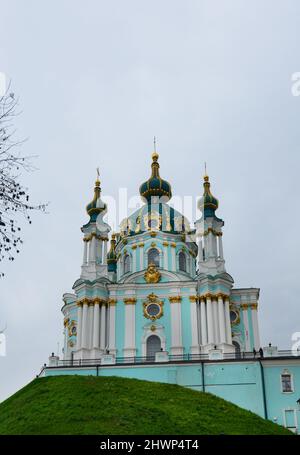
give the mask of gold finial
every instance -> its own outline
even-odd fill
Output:
[[[100,181],[99,178],[100,174],[99,167],[97,167],[96,170],[97,174],[97,178],[95,184],[96,182],[96,186],[99,186],[100,185]]]
[[[152,154],[152,158],[153,162],[157,162],[159,157],[159,156],[156,150],[156,138],[154,135],[154,152]]]
[[[204,166],[204,171],[205,169],[204,176],[204,181],[207,182],[209,181],[209,177],[207,173],[207,165],[205,161]]]

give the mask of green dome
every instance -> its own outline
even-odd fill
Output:
[[[156,197],[160,198],[164,203],[171,199],[172,195],[171,189],[171,185],[166,181],[162,179],[159,174],[159,165],[158,160],[159,156],[155,151],[152,155],[152,174],[150,178],[140,186],[140,193],[144,201],[150,203],[152,197],[156,198]]]
[[[210,187],[209,177],[206,175],[204,177],[204,191],[203,195],[199,201],[198,206],[199,210],[200,209],[204,216],[204,218],[213,217],[215,216],[215,209],[216,211],[219,205],[218,199],[216,198],[211,194]]]
[[[106,209],[106,205],[101,199],[101,193],[100,182],[98,178],[97,179],[95,183],[94,193],[94,197],[92,201],[86,206],[86,210],[88,214],[90,217],[90,222],[95,222],[97,218],[98,215]]]
[[[117,258],[115,249],[116,245],[116,239],[115,234],[112,234],[110,249],[107,255],[108,272],[109,271],[116,271]]]

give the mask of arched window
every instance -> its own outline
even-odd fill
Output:
[[[152,263],[153,264],[155,264],[158,268],[160,264],[159,259],[159,251],[155,248],[150,248],[148,252],[148,265]]]
[[[125,273],[130,272],[130,257],[127,253],[124,258],[124,274],[127,274]]]
[[[291,374],[287,371],[285,370],[281,375],[281,384],[282,392],[286,392],[285,393],[289,392],[293,392],[292,379],[292,378]]]
[[[182,271],[186,272],[187,271],[186,256],[184,252],[180,252],[179,255],[179,270]]]

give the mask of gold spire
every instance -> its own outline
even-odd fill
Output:
[[[159,156],[156,149],[156,138],[154,135],[154,142],[153,140],[154,147],[152,155],[152,158],[153,162],[157,162],[159,157]]]
[[[99,178],[100,174],[99,167],[96,168],[97,176],[95,184],[96,186],[100,186],[100,182]]]
[[[205,182],[209,182],[209,177],[207,173],[207,164],[208,163],[204,162],[204,177],[203,177]]]

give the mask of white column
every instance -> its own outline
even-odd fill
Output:
[[[85,301],[85,303],[83,303],[82,317],[82,334],[81,347],[83,348],[87,348],[87,334],[88,316],[88,305]]]
[[[171,355],[182,355],[183,353],[182,341],[181,318],[181,301],[179,297],[171,297],[170,300],[171,323],[171,344],[172,342],[171,351]]]
[[[223,253],[223,249],[222,236],[220,236],[222,235],[218,236],[219,248],[219,253],[220,259],[223,259],[224,257]]]
[[[83,265],[86,265],[87,261],[87,243],[89,242],[84,241],[84,246],[83,261]]]
[[[116,306],[116,301],[111,301],[109,307],[109,349],[110,353],[114,354],[116,349],[115,342],[115,326]]]
[[[202,297],[201,300],[200,306],[201,316],[201,343],[202,345],[206,345],[208,341],[207,340],[207,331],[206,312],[206,306],[205,301]]]
[[[107,240],[104,240],[103,243],[103,264],[106,265],[107,263]]]
[[[254,343],[254,347],[257,351],[260,347],[260,341],[258,324],[257,309],[257,304],[251,304],[251,313],[252,321],[253,333]]]
[[[208,257],[213,257],[213,251],[212,236],[212,232],[209,232],[207,236],[208,238]]]
[[[166,242],[163,246],[163,267],[165,270],[169,270],[168,261],[168,245]]]
[[[103,246],[102,243],[103,243],[101,239],[99,240],[98,238],[98,251],[99,263],[102,264],[103,264],[103,259],[102,255],[103,251],[101,250],[103,250]]]
[[[198,325],[197,304],[197,299],[195,298],[190,298],[190,303],[191,333],[191,344],[192,342],[191,349],[191,354],[197,354],[200,352],[199,349],[198,329]]]
[[[226,340],[228,344],[232,344],[232,333],[231,328],[230,313],[229,298],[226,298],[225,301],[225,314],[226,332]]]
[[[117,261],[117,281],[119,281],[121,274],[121,259],[120,257]]]
[[[208,343],[215,343],[214,332],[213,314],[211,298],[209,297],[206,298],[207,320],[208,339]]]
[[[220,337],[219,335],[220,331],[219,326],[218,307],[218,303],[216,297],[213,297],[212,302],[213,317],[214,335],[214,343],[218,344],[220,341]]]
[[[87,345],[88,349],[90,349],[92,348],[93,338],[93,322],[94,310],[93,305],[89,305],[88,314],[88,330],[87,328],[88,341]]]
[[[222,296],[218,296],[218,313],[219,319],[220,339],[220,343],[226,343],[226,335],[225,318],[225,314],[223,300]]]
[[[211,232],[212,249],[212,253],[213,257],[217,257],[218,255],[218,244],[217,246],[218,239],[216,235],[212,233]]]
[[[78,351],[81,347],[81,343],[82,325],[82,306],[79,304],[77,308],[77,333],[76,348]]]
[[[96,238],[94,235],[91,242],[92,254],[92,259],[94,263],[96,260]]]
[[[136,258],[137,252],[136,254],[136,249],[133,249],[132,256],[133,261],[132,266],[132,273],[138,272],[137,271],[137,263],[136,259],[138,258]]]
[[[243,322],[244,326],[245,334],[245,348],[247,352],[250,352],[251,348],[250,347],[250,337],[249,328],[248,309],[248,305],[246,304],[242,304],[241,306]]]
[[[176,271],[176,254],[175,247],[171,245],[171,269],[172,271]]]
[[[101,320],[100,339],[100,348],[103,350],[105,350],[105,346],[106,330],[106,305],[103,303],[101,306]]]
[[[125,309],[125,330],[124,351],[124,357],[134,357],[136,352],[135,345],[135,304],[136,302],[135,298],[124,299]]]
[[[144,246],[139,246],[140,262],[140,270],[143,270],[144,268]]]
[[[199,238],[198,247],[198,263],[202,263],[203,261],[203,246],[202,237]]]
[[[99,348],[99,344],[100,328],[100,311],[99,302],[96,301],[94,305],[93,324],[93,348]]]

